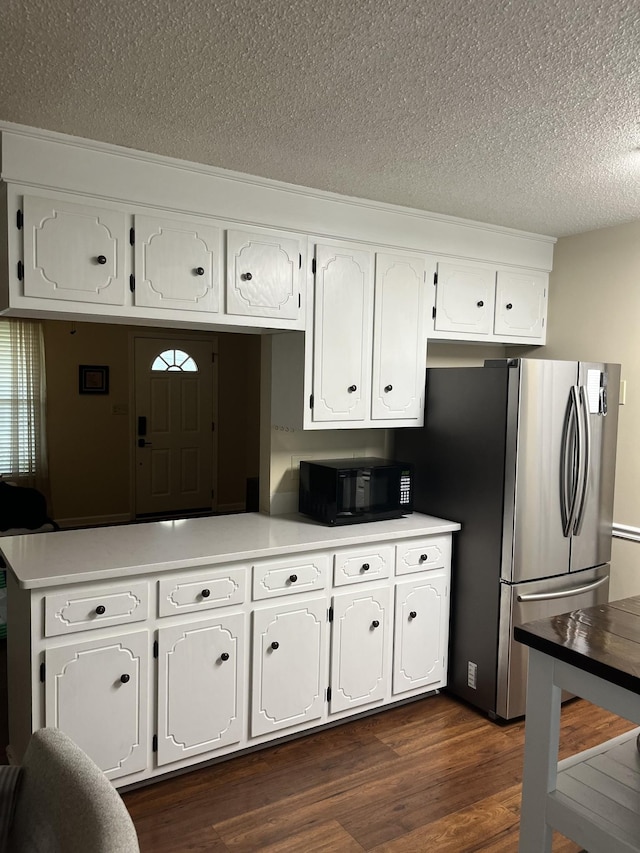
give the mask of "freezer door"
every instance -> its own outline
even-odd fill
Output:
[[[515,464],[515,510],[513,514],[513,537],[508,537],[508,528],[505,523],[505,548],[502,579],[511,582],[520,582],[544,577],[564,574],[569,571],[570,549],[570,537],[564,536],[561,507],[561,473],[563,461],[563,437],[565,420],[570,403],[572,389],[576,386],[578,374],[578,362],[523,359],[519,363],[520,376],[517,427],[517,460]],[[512,547],[513,557],[511,565],[509,551]],[[505,517],[509,503],[505,499]]]
[[[578,375],[581,439],[583,443],[585,458],[578,484],[579,497],[576,507],[576,517],[572,529],[570,564],[571,571],[576,571],[606,562],[610,559],[612,532],[615,465],[616,452],[620,372],[620,365],[580,362]]]
[[[506,720],[525,714],[528,648],[513,639],[513,627],[532,621],[608,602],[610,568],[608,564],[572,575],[515,585],[501,584],[497,696],[496,715]]]

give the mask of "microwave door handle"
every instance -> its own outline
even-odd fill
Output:
[[[556,592],[533,594],[517,595],[517,601],[522,603],[551,600],[566,598],[592,591],[603,585],[610,579],[608,575],[594,582],[582,587],[561,590]]]
[[[577,485],[575,473],[575,461],[577,436],[576,425],[579,413],[578,406],[578,395],[576,386],[572,386],[569,398],[563,426],[562,445],[560,465],[560,500],[563,534],[565,538],[569,538],[574,524],[577,500]]]
[[[590,464],[591,435],[588,402],[585,386],[580,386],[579,396],[581,417],[577,422],[582,424],[578,431],[579,436],[580,454],[582,465],[582,475],[579,479],[581,492],[576,511],[576,519],[573,533],[578,536],[581,532],[585,514],[589,482]]]

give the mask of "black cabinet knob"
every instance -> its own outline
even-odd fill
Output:
[[[422,554],[420,557],[420,562],[426,562],[428,558],[426,554]]]
[[[276,650],[279,648],[279,642],[275,641],[271,643],[271,649]]]
[[[393,386],[390,384],[389,384],[384,387],[384,391],[387,393],[393,390]]]
[[[195,270],[196,275],[201,276],[205,275],[205,271],[203,267],[197,267]]]
[[[208,598],[210,595],[210,590],[206,588],[201,591],[201,596],[204,598]]]
[[[96,259],[98,264],[103,265],[107,264],[107,257],[103,255],[99,255]]]
[[[512,303],[510,303],[506,304],[506,310],[511,310],[513,306],[512,307]]]
[[[242,273],[240,277],[242,281],[251,281],[253,276],[250,272],[246,272],[248,273]]]
[[[373,620],[371,624],[374,629],[379,627],[379,620]]]
[[[125,684],[129,682],[130,680],[130,675],[125,673],[121,675],[120,679],[121,683]]]
[[[103,615],[106,611],[106,609],[104,605],[98,605],[95,609],[95,613],[98,615]]]
[[[298,576],[295,574],[293,574],[289,576],[289,582],[292,583],[296,583],[298,579]]]
[[[484,306],[484,302],[481,300],[477,302],[477,307],[481,307],[480,308]]]
[[[350,385],[347,390],[348,390],[349,393],[352,393],[356,391],[357,390],[357,386],[355,385]]]
[[[228,661],[230,656],[229,653],[223,652],[220,656],[221,660],[224,661]]]
[[[417,612],[415,611],[410,611],[409,615],[411,619],[415,619],[417,616]]]
[[[370,567],[370,564],[366,563],[365,562],[362,566],[362,571],[365,572],[369,571]]]

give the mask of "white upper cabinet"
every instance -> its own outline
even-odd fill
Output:
[[[433,329],[430,335],[433,339],[478,341],[501,343],[544,343],[546,331],[547,289],[548,274],[532,271],[514,271],[483,264],[468,262],[438,262],[435,280],[435,295],[433,309]]]
[[[227,313],[240,316],[275,318],[282,320],[298,320],[302,305],[302,285],[303,241],[295,236],[275,231],[248,231],[228,230],[227,235]]]
[[[221,230],[209,224],[134,215],[135,237],[135,305],[195,311],[217,312],[219,305],[219,286],[222,259]]]
[[[538,339],[543,337],[547,298],[547,278],[546,274],[498,271],[497,276],[494,332],[498,335],[510,336],[515,335],[526,338]]]
[[[426,303],[425,290],[428,265],[431,279],[435,270],[435,261],[427,256],[377,253],[375,263],[375,298],[371,416],[373,420],[414,418],[417,422],[423,415],[426,354]]]
[[[25,195],[23,209],[24,249],[24,296],[80,302],[116,305],[124,305],[125,291],[124,259],[126,242],[126,217],[121,211],[75,203]]]
[[[421,425],[423,421],[427,334],[428,292],[436,261],[428,255],[377,252],[359,244],[332,242],[315,244],[313,322],[309,322],[306,336],[275,336],[272,343],[272,420],[277,425],[308,429],[365,428]]]
[[[368,417],[369,391],[371,376],[371,322],[373,299],[373,253],[352,248],[321,244],[316,246],[315,265],[315,306],[313,376],[313,420],[323,422],[362,422]]]

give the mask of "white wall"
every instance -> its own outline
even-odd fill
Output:
[[[626,402],[619,410],[618,446],[614,519],[616,523],[640,528],[640,220],[632,223],[559,239],[554,252],[554,269],[550,279],[547,345],[534,353],[537,357],[595,360],[622,363],[622,378],[626,383]],[[611,600],[640,593],[640,543],[618,539],[613,540]]]

